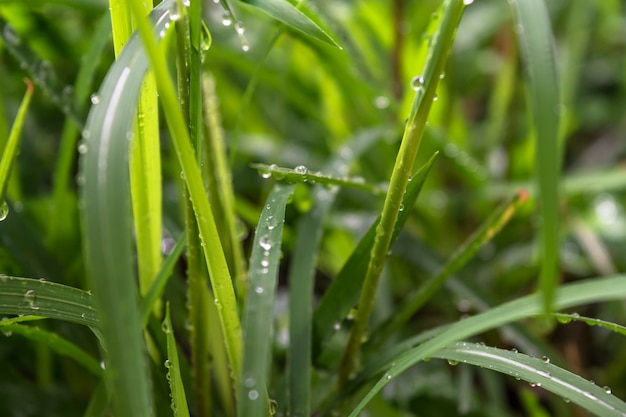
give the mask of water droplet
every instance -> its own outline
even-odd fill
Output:
[[[232,18],[231,14],[228,11],[224,11],[223,16],[222,14],[222,19],[221,21],[224,26],[230,26],[232,23]]]
[[[176,10],[174,9],[170,11],[170,19],[173,21],[177,21],[181,18],[181,14]]]
[[[459,362],[456,360],[454,360],[448,359],[448,364],[452,366],[457,366]]]
[[[385,373],[385,377],[387,380],[391,380],[392,379],[392,375],[388,373],[386,375]]]
[[[248,393],[248,398],[253,401],[257,399],[258,399],[259,395],[258,391],[256,390],[250,390]]]
[[[182,3],[184,7],[190,7],[190,0],[183,0],[183,2]]]
[[[264,293],[264,289],[260,286],[255,288],[255,292],[258,294],[262,294]],[[264,270],[266,270],[265,268]]]
[[[90,131],[86,129],[85,128],[82,132],[82,137],[85,139],[89,139],[90,135]]]
[[[95,93],[93,93],[92,95],[91,93],[90,99],[91,103],[95,105],[99,104],[101,99],[100,100],[100,96]]]
[[[0,221],[2,221],[6,219],[8,215],[9,211],[9,207],[6,201],[4,201],[0,206]]]
[[[305,166],[301,165],[299,166],[297,166],[294,170],[294,172],[298,174],[305,175],[308,173],[308,169]]]
[[[264,235],[266,236],[262,236],[259,240],[259,244],[264,250],[269,251],[272,247],[272,243],[269,237],[270,236]]]
[[[571,322],[572,321],[572,317],[568,316],[558,316],[557,318],[558,322],[563,323],[561,324],[566,324]]]
[[[265,259],[264,258],[261,262],[261,266],[264,268],[267,268],[269,265],[269,260]]]
[[[162,324],[162,331],[167,334],[171,333],[170,332],[170,329],[166,321],[163,321]]]
[[[399,207],[399,211],[401,212],[404,211],[404,206],[402,203]]]
[[[34,310],[39,309],[39,307],[35,305],[36,301],[36,295],[34,290],[27,290],[24,295],[24,301],[28,303],[29,307]]]
[[[389,107],[390,103],[390,99],[384,96],[377,96],[374,100],[374,106],[378,109],[385,109]]]
[[[78,153],[82,155],[83,155],[87,153],[88,148],[87,144],[83,142],[84,143],[80,143],[78,147]]]
[[[246,39],[242,40],[242,51],[244,52],[248,52],[250,49],[249,43],[248,43]]]
[[[563,401],[566,403],[570,403],[571,400],[568,398],[567,397],[563,397]]]
[[[165,360],[164,364],[165,368],[169,368],[168,369],[171,367],[171,363],[169,359],[168,359],[166,360]]]
[[[339,322],[335,322],[333,325],[333,329],[336,331],[339,331],[341,328],[341,324]]]
[[[220,310],[223,308],[223,307],[220,301],[218,300],[220,299],[215,298],[214,301],[215,304],[219,311]]]
[[[510,350],[514,353],[519,353],[518,349],[514,348]]]
[[[243,23],[244,22],[239,21],[235,23],[235,29],[238,34],[244,34],[245,32],[245,27]]]
[[[604,386],[603,389],[606,394],[611,394],[612,392],[611,388],[607,386]]]
[[[438,100],[438,96],[436,92],[433,98],[433,101],[437,101]]]
[[[417,75],[419,76],[416,76],[412,79],[411,84],[412,88],[416,91],[424,86],[424,79],[421,75]]]
[[[471,5],[474,1],[475,0],[463,0],[464,5]]]
[[[440,80],[445,78],[445,73],[441,73],[439,76],[439,78]]]
[[[271,178],[272,175],[271,172],[267,171],[265,171],[261,173],[262,178],[267,179]]]
[[[101,361],[100,364],[101,369],[106,369],[106,365],[104,361]]]
[[[545,356],[542,356],[541,360],[545,363],[550,363],[550,359],[549,357],[544,355]]]
[[[244,380],[244,385],[249,388],[252,388],[256,383],[256,382],[255,378],[251,377],[249,377]]]

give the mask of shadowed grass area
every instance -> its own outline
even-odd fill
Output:
[[[0,1],[0,152],[0,415],[47,416],[341,416],[374,415],[519,416],[626,415],[624,282],[626,227],[623,170],[624,78],[621,45],[625,11],[619,1],[453,0],[406,1],[164,0],[155,7],[139,0],[37,1]]]

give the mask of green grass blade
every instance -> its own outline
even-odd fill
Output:
[[[248,293],[243,315],[244,352],[242,372],[238,389],[237,415],[241,417],[260,417],[269,415],[269,400],[266,396],[269,372],[272,341],[272,328],[275,291],[278,279],[278,270],[280,259],[283,225],[286,205],[294,190],[294,185],[276,184],[268,197],[257,226],[252,251],[248,276]]]
[[[45,345],[49,347],[55,352],[60,355],[66,356],[72,359],[96,376],[102,375],[102,370],[100,366],[99,361],[79,347],[55,333],[43,329],[38,327],[7,323],[9,320],[4,321],[0,321],[0,333],[9,334],[19,334],[27,338],[36,343]]]
[[[167,370],[167,377],[170,387],[171,396],[172,402],[171,406],[175,417],[189,417],[189,411],[179,365],[178,354],[178,350],[174,336],[173,327],[171,322],[169,305],[167,303],[165,319],[163,322],[163,330],[166,335],[167,343],[167,359],[165,363]]]
[[[540,251],[542,258],[540,281],[539,285],[544,295],[544,309],[550,313],[553,295],[559,279],[559,182],[561,162],[561,153],[559,149],[559,125],[561,112],[557,72],[554,53],[554,42],[547,8],[543,0],[516,0],[509,2],[514,11],[517,36],[528,79],[527,88],[533,123],[533,130],[536,141],[536,178],[539,194],[541,222],[540,230],[541,236],[541,247]]]
[[[519,379],[527,381],[533,386],[541,387],[546,390],[554,393],[567,401],[574,403],[594,414],[603,417],[622,417],[626,415],[626,404],[611,393],[608,387],[601,387],[577,375],[550,363],[548,359],[540,359],[531,357],[524,354],[472,343],[460,342],[439,351],[431,356],[461,363],[467,363],[507,374]]]
[[[497,208],[481,226],[463,243],[440,270],[423,284],[418,290],[408,296],[406,302],[396,310],[390,320],[379,327],[379,333],[375,336],[377,341],[385,340],[390,335],[409,320],[435,293],[449,278],[467,263],[485,243],[491,240],[508,222],[518,209],[528,199],[528,194],[524,191],[518,193],[509,201]]]
[[[240,0],[243,2],[259,9],[278,21],[283,23],[289,27],[328,44],[336,47],[341,48],[338,43],[334,40],[323,30],[296,7],[285,0]]]
[[[180,257],[185,247],[187,240],[185,231],[183,232],[176,242],[174,247],[161,266],[161,268],[151,285],[148,291],[142,301],[142,314],[144,326],[148,321],[156,301],[161,296],[167,282],[171,275],[176,263]]]
[[[539,294],[534,294],[504,304],[450,325],[443,332],[412,349],[406,351],[393,360],[393,364],[384,375],[366,395],[348,417],[357,417],[371,398],[375,395],[396,376],[420,361],[430,357],[441,349],[451,344],[483,332],[526,317],[543,313],[543,296]],[[607,278],[598,278],[561,286],[556,292],[556,296],[554,300],[554,308],[561,309],[592,303],[623,299],[626,295],[626,275]]]
[[[604,328],[622,335],[626,336],[626,326],[622,326],[612,322],[607,321],[589,317],[581,316],[577,313],[573,313],[569,314],[552,314],[560,323],[565,324],[569,323],[573,321],[577,321],[582,322],[590,326],[596,326]]]
[[[165,57],[160,53],[150,25],[142,15],[140,1],[134,0],[131,3],[143,44],[150,59],[154,71],[168,126],[194,209],[203,246],[202,247],[208,268],[213,290],[219,307],[218,311],[233,377],[239,376],[242,347],[241,342],[241,330],[234,290],[221,242],[218,235],[215,221],[210,204],[206,198],[200,170],[191,145],[186,123],[178,103],[177,93],[169,73]],[[160,6],[172,7],[172,2],[165,0]],[[164,14],[162,20],[169,20]]]
[[[88,407],[82,417],[105,417],[110,411],[110,399],[107,392],[105,382],[104,380],[101,380],[91,396]]]
[[[208,163],[209,191],[215,211],[218,228],[232,276],[239,294],[244,298],[246,293],[246,268],[241,245],[236,231],[235,200],[232,177],[229,167],[223,128],[219,110],[219,103],[214,79],[205,73],[202,77],[202,88],[204,99],[204,106],[207,131],[207,138],[205,150]]]
[[[18,154],[19,145],[23,126],[28,108],[31,100],[34,89],[33,85],[29,80],[25,79],[27,85],[27,89],[19,108],[6,145],[2,152],[2,157],[0,161],[0,221],[5,219],[8,214],[8,206],[5,200],[7,187],[11,172]]]
[[[86,265],[93,288],[106,350],[106,375],[112,395],[115,413],[121,415],[148,416],[152,407],[152,396],[139,302],[137,283],[133,265],[132,232],[132,219],[130,214],[128,160],[129,148],[128,139],[132,137],[135,110],[140,88],[148,66],[139,38],[133,37],[128,42],[104,80],[90,113],[83,136],[88,150],[83,156],[82,165],[84,184],[82,188]],[[169,9],[171,2],[165,1],[151,14],[157,25],[156,31],[164,31],[169,21]]]
[[[80,324],[95,328],[99,327],[98,319],[92,303],[92,297],[90,293],[79,289],[47,281],[27,278],[11,277],[4,275],[0,275],[0,314],[35,315],[63,320]]]
[[[391,242],[394,229],[401,207],[403,198],[426,125],[431,106],[435,98],[437,86],[444,69],[464,7],[463,0],[447,0],[443,6],[441,23],[433,38],[433,43],[426,61],[423,74],[413,80],[416,92],[392,174],[388,191],[384,204],[371,253],[367,270],[359,298],[358,307],[341,364],[339,384],[345,383],[355,367],[360,347],[371,313],[378,284]]]
[[[314,358],[317,358],[324,348],[330,337],[335,333],[337,328],[357,302],[359,288],[361,288],[367,267],[368,257],[374,242],[377,227],[380,221],[380,216],[360,241],[354,251],[322,298],[314,314],[314,329],[315,335],[313,349]],[[408,219],[411,209],[415,203],[435,159],[436,153],[413,177],[409,184],[402,204],[407,208],[400,213],[393,234],[392,241],[396,239],[400,231]]]
[[[338,192],[338,187],[330,188],[317,184],[312,192],[315,197],[315,204],[298,223],[296,235],[297,235],[289,272],[289,345],[287,359],[289,411],[291,416],[309,416],[311,405],[311,374],[313,326],[313,292],[316,262],[318,258],[319,246],[324,230],[324,222]],[[362,131],[339,149],[336,157],[323,169],[334,177],[348,172],[350,164],[375,143],[386,129],[375,129]],[[307,168],[301,167],[299,175],[307,175],[302,172]],[[317,182],[316,180],[305,178],[311,182]]]
[[[349,187],[359,189],[370,192],[374,194],[384,194],[386,190],[384,188],[363,182],[362,179],[351,179],[347,177],[338,177],[338,173],[332,174],[326,174],[322,172],[309,171],[305,166],[299,166],[293,169],[278,166],[275,164],[270,165],[254,163],[250,167],[258,170],[264,178],[272,177],[278,180],[284,180],[291,183],[300,182],[307,182],[331,186]]]

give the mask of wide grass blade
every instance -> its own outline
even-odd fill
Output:
[[[257,226],[252,251],[248,276],[248,293],[243,315],[244,354],[242,372],[238,389],[237,415],[241,417],[259,417],[269,415],[269,400],[266,395],[268,378],[271,361],[272,329],[274,302],[280,258],[285,207],[294,190],[294,185],[276,184],[268,197]]]
[[[391,361],[392,365],[385,374],[366,395],[348,417],[356,417],[370,400],[375,395],[396,376],[420,361],[430,357],[438,351],[451,344],[486,331],[529,316],[541,314],[544,310],[542,294],[534,294],[504,304],[458,322],[451,325],[434,337],[401,354]],[[561,286],[556,292],[554,302],[554,308],[563,309],[591,303],[624,299],[626,295],[626,275],[607,278],[598,278]]]
[[[34,315],[73,322],[95,328],[99,327],[98,318],[92,303],[92,297],[89,292],[49,281],[0,275],[0,314]]]
[[[356,303],[358,299],[358,292],[363,282],[368,261],[368,257],[374,242],[377,227],[380,221],[380,216],[360,241],[350,257],[346,262],[337,276],[320,301],[314,315],[314,327],[313,354],[315,359],[319,356],[330,338]],[[435,159],[436,153],[413,177],[407,188],[402,204],[406,209],[400,212],[392,237],[392,242],[396,239],[400,231],[408,219],[411,209],[414,205]]]
[[[106,360],[106,375],[112,395],[115,413],[120,415],[149,416],[152,405],[152,392],[143,334],[136,275],[133,267],[132,228],[128,167],[129,141],[133,134],[133,122],[140,88],[148,66],[139,38],[132,37],[105,78],[89,115],[83,135],[87,149],[82,161],[82,173],[84,180],[82,191],[86,265],[93,288],[101,326]],[[165,30],[170,21],[171,1],[165,1],[158,6],[152,14],[157,33]]]
[[[432,355],[434,357],[445,359],[453,363],[467,363],[507,374],[519,379],[527,381],[533,386],[540,387],[562,397],[567,402],[571,402],[576,404],[600,417],[624,417],[626,413],[626,404],[611,393],[609,387],[601,387],[577,375],[550,363],[547,357],[539,359],[519,353],[473,343],[459,342]]]
[[[529,103],[532,115],[533,131],[536,142],[535,150],[536,160],[536,178],[539,194],[539,207],[541,218],[540,232],[541,236],[540,252],[542,261],[539,285],[544,295],[544,310],[550,313],[554,292],[559,279],[559,226],[560,222],[559,209],[559,184],[561,161],[561,153],[559,149],[559,125],[561,113],[558,76],[555,61],[554,43],[548,11],[544,0],[514,0],[509,2],[514,11],[516,32],[528,80],[527,85]]]
[[[22,131],[26,115],[32,96],[34,89],[33,84],[27,79],[25,79],[27,90],[20,106],[13,125],[10,132],[8,140],[2,152],[2,157],[0,161],[0,221],[4,220],[8,214],[8,206],[6,202],[6,193],[11,172],[18,154],[19,145]]]
[[[48,346],[56,353],[73,359],[94,375],[101,376],[102,372],[99,361],[78,346],[55,333],[43,329],[38,327],[16,324],[11,320],[2,320],[0,323],[0,332],[7,336],[13,334],[19,334],[29,339],[35,343]]]
[[[170,315],[169,303],[166,307],[166,314],[163,323],[163,330],[166,335],[167,343],[167,359],[165,363],[167,370],[167,377],[170,387],[172,401],[171,406],[175,417],[189,417],[189,412],[185,392],[181,375],[178,357],[178,350],[174,336]]]
[[[241,0],[242,2],[255,7],[264,12],[273,18],[283,23],[289,27],[328,44],[340,48],[339,44],[334,40],[323,30],[303,13],[286,0]]]
[[[415,95],[391,177],[389,188],[383,207],[379,224],[376,229],[376,233],[367,269],[359,297],[358,306],[340,369],[339,381],[340,386],[348,380],[355,367],[361,343],[367,327],[379,281],[388,253],[397,219],[401,211],[403,198],[421,141],[432,104],[435,99],[437,86],[444,69],[464,7],[463,0],[448,0],[443,4],[441,23],[435,35],[425,65],[423,74],[415,77],[412,82],[415,89]]]

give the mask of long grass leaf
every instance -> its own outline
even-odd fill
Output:
[[[252,250],[248,280],[249,285],[243,317],[244,352],[242,372],[238,389],[237,415],[241,417],[259,417],[269,415],[269,400],[266,396],[270,364],[270,353],[275,292],[277,285],[285,207],[294,190],[294,185],[276,184],[268,197],[257,227]]]
[[[128,140],[132,138],[134,117],[138,96],[148,65],[140,40],[132,36],[107,75],[93,103],[83,135],[87,148],[82,161],[82,173],[85,182],[82,188],[86,265],[93,288],[106,350],[106,375],[112,395],[115,413],[121,415],[148,416],[152,407],[152,391],[143,336],[137,283],[133,265],[132,234],[132,219],[130,214],[128,161],[129,147]],[[152,15],[157,31],[164,31],[170,20],[171,1],[165,1],[155,9]]]
[[[34,90],[34,86],[29,80],[25,79],[27,87],[26,92],[23,99],[10,132],[8,140],[2,152],[2,157],[0,161],[0,220],[4,220],[8,214],[8,206],[5,200],[7,187],[11,172],[18,154],[19,146],[22,130],[27,112],[32,96]]]
[[[175,417],[186,417],[190,416],[188,407],[179,364],[178,354],[178,350],[174,336],[173,327],[171,322],[169,304],[166,307],[165,318],[163,322],[163,330],[166,335],[167,343],[167,359],[165,363],[167,370],[167,377],[170,387],[173,413]]]
[[[72,322],[95,328],[99,327],[98,319],[92,303],[92,297],[89,292],[49,281],[0,275],[0,314],[35,315]]]
[[[314,332],[313,349],[314,359],[319,356],[331,336],[332,336],[358,300],[358,291],[363,282],[368,261],[368,257],[374,242],[376,230],[380,221],[380,215],[360,241],[350,257],[346,262],[331,285],[322,298],[314,314]],[[393,234],[392,241],[394,241],[409,217],[410,210],[414,205],[435,159],[436,153],[412,178],[408,186],[402,203],[406,209],[400,212]]]
[[[553,295],[559,279],[558,269],[559,265],[559,182],[561,162],[561,154],[559,148],[559,125],[561,112],[557,72],[554,53],[554,42],[547,8],[543,0],[514,0],[509,3],[514,11],[517,36],[528,79],[527,88],[536,142],[536,178],[539,194],[541,222],[540,230],[541,236],[541,247],[540,251],[542,259],[540,279],[540,287],[544,295],[544,309],[550,313]]]
[[[519,353],[472,343],[460,342],[443,349],[432,355],[434,357],[445,359],[454,363],[467,363],[503,373],[529,382],[533,386],[540,387],[557,395],[569,402],[576,404],[600,417],[624,417],[626,413],[626,404],[617,397],[611,394],[611,390],[607,387],[601,387],[573,373],[552,364],[547,357],[540,359]]]
[[[242,2],[253,6],[266,13],[273,18],[283,23],[289,27],[328,44],[340,48],[339,44],[334,40],[323,30],[296,7],[285,0],[241,0]]]
[[[315,197],[314,205],[299,222],[297,228],[297,236],[289,272],[289,348],[287,358],[289,413],[293,416],[309,416],[311,405],[311,370],[313,342],[313,292],[316,263],[324,228],[324,222],[338,192],[338,187],[330,188],[317,184],[312,192]],[[332,176],[326,178],[343,175],[349,171],[350,163],[357,159],[378,140],[387,129],[373,128],[359,133],[340,148],[334,158],[323,169]],[[298,175],[305,175],[306,168],[301,167]],[[318,183],[313,178],[304,179]]]
[[[438,335],[394,358],[393,363],[386,373],[365,396],[348,417],[356,417],[370,400],[376,394],[396,376],[420,361],[430,357],[438,351],[451,344],[483,332],[526,317],[543,313],[543,294],[534,294],[504,304],[451,325]],[[598,278],[561,286],[556,293],[554,308],[561,309],[592,303],[623,299],[626,295],[626,275],[607,278]]]
[[[463,0],[449,0],[444,3],[441,23],[433,38],[433,43],[426,61],[423,74],[413,80],[416,92],[392,174],[388,191],[383,207],[380,222],[377,228],[368,266],[359,297],[358,307],[343,358],[340,370],[339,385],[345,383],[353,371],[357,361],[359,349],[370,317],[378,284],[391,242],[394,230],[412,169],[421,141],[440,77],[444,69],[464,7]]]
[[[240,372],[241,350],[241,330],[234,290],[221,242],[218,235],[215,221],[210,204],[206,198],[200,170],[191,145],[186,123],[178,103],[177,94],[171,79],[165,57],[160,53],[150,25],[142,15],[140,1],[133,0],[131,4],[141,38],[154,71],[167,122],[172,138],[174,146],[185,180],[193,206],[203,246],[202,246],[216,300],[219,305],[218,311],[233,377],[237,378]],[[167,0],[158,6],[172,7],[172,2]],[[169,20],[168,15],[162,15],[163,20]]]

